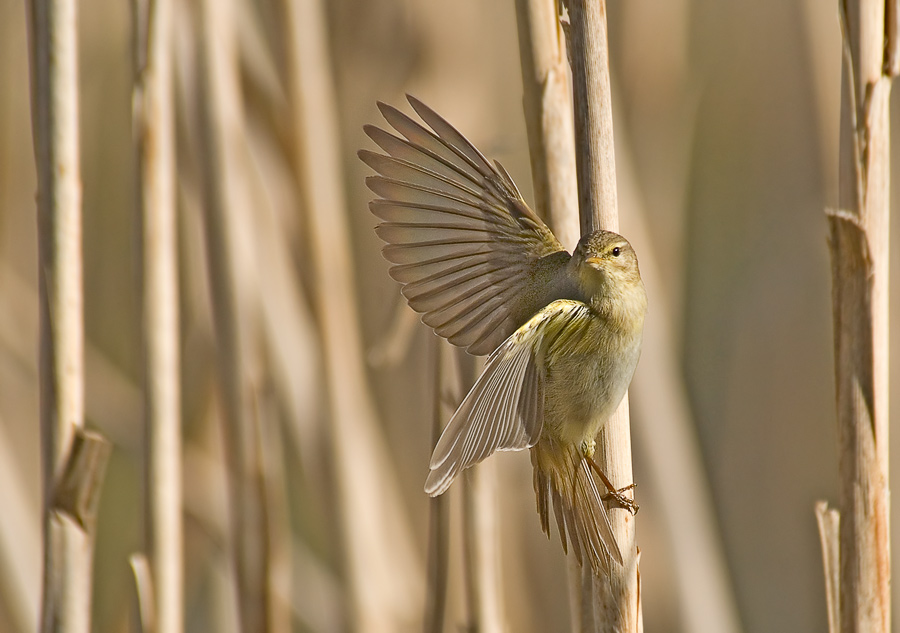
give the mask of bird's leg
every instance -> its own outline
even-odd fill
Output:
[[[639,509],[639,506],[634,500],[624,496],[624,493],[635,488],[637,484],[633,483],[620,489],[616,489],[602,470],[593,459],[593,455],[595,446],[593,440],[589,440],[590,444],[586,441],[583,445],[584,457],[588,462],[589,465],[599,477],[607,488],[608,494],[602,498],[605,500],[612,498],[621,507],[627,510],[634,516]],[[586,450],[590,448],[590,453]]]

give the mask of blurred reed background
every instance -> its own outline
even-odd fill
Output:
[[[174,0],[174,58],[181,319],[186,631],[255,630],[261,621],[270,631],[420,630],[424,610],[429,502],[422,490],[432,444],[435,337],[411,317],[380,255],[357,149],[370,146],[361,125],[380,122],[375,100],[401,105],[408,91],[438,110],[489,156],[501,160],[531,200],[514,0],[434,2],[418,0],[228,1]],[[825,630],[824,580],[812,504],[837,497],[829,267],[824,209],[837,203],[837,143],[841,55],[836,3],[807,0],[742,2],[613,0],[609,9],[622,232],[657,265],[643,273],[651,292],[648,326],[666,329],[685,397],[677,412],[660,405],[659,350],[647,345],[632,391],[643,614],[648,631],[687,631],[672,558],[680,540],[668,532],[660,505],[683,494],[678,477],[652,476],[645,434],[667,426],[667,416],[686,413],[694,426],[742,629],[749,632]],[[103,488],[96,545],[94,627],[97,631],[132,630],[134,583],[128,560],[143,544],[142,334],[137,169],[131,118],[134,80],[130,3],[81,0],[79,7],[87,422],[115,443]],[[0,0],[0,530],[0,631],[34,631],[40,597],[41,472],[39,457],[36,187],[30,117],[25,9],[20,0]],[[511,631],[558,631],[567,629],[566,567],[555,535],[549,543],[539,531],[526,454],[501,454],[484,471],[496,485],[501,549],[499,619]],[[460,583],[459,490],[450,491],[448,630],[457,630],[467,606]],[[250,538],[238,548],[228,534],[241,520]],[[229,497],[226,475],[229,467],[243,493]],[[244,434],[226,439],[229,416]],[[238,551],[243,582],[237,583],[233,552]]]

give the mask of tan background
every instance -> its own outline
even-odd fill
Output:
[[[835,204],[840,57],[836,3],[811,1],[611,0],[610,15],[619,175],[635,184],[638,195],[620,193],[623,232],[628,236],[629,214],[643,207],[651,239],[634,245],[639,253],[654,250],[664,297],[650,297],[650,319],[661,317],[653,305],[668,304],[680,361],[744,629],[750,633],[821,631],[826,627],[823,581],[813,505],[818,498],[836,502],[837,460],[833,403],[829,268],[824,208]],[[530,173],[521,104],[521,84],[513,0],[434,2],[419,0],[332,0],[327,6],[362,326],[366,345],[376,347],[392,325],[400,296],[379,255],[356,149],[371,146],[360,126],[379,121],[375,100],[401,105],[405,91],[414,94],[446,116],[486,154],[501,160],[530,200]],[[127,556],[140,547],[140,322],[137,299],[135,183],[130,121],[131,57],[129,6],[121,1],[84,0],[80,5],[88,424],[103,431],[116,445],[103,494],[96,566],[95,631],[125,631],[131,595]],[[0,548],[0,631],[14,631],[22,611],[34,618],[39,591],[39,490],[35,182],[29,113],[25,8],[20,0],[0,0],[0,504],[6,549]],[[197,474],[218,446],[208,307],[196,206],[183,201],[182,241],[184,328],[188,630],[230,630],[216,578],[227,577],[217,536],[198,516],[223,517],[221,483]],[[341,631],[348,620],[333,506],[315,490],[329,485],[327,470],[296,438],[322,438],[285,431],[283,449],[296,554],[294,560],[295,631]],[[293,201],[279,145],[285,141],[281,25],[273,3],[240,2],[247,134],[256,135],[285,233],[301,310],[309,308],[302,212]],[[511,631],[563,631],[567,621],[564,566],[556,539],[545,541],[534,513],[527,456],[499,456],[506,604]],[[429,454],[431,333],[419,327],[399,364],[370,368],[369,372],[419,565],[423,565],[427,503],[421,490]],[[671,586],[671,560],[654,499],[680,493],[678,480],[663,490],[646,485],[647,458],[635,442],[645,626],[647,631],[678,631],[678,603]],[[320,400],[302,389],[309,425],[327,427]],[[276,395],[274,405],[283,430],[296,424]],[[191,161],[191,130],[180,129],[182,160]],[[654,391],[638,383],[631,397],[653,399]],[[450,613],[459,614],[462,598],[454,591]],[[291,351],[316,362],[314,348]],[[896,253],[892,258],[894,289],[900,277]],[[900,394],[896,362],[891,392]],[[635,417],[632,424],[666,424]],[[900,315],[894,291],[893,322]]]

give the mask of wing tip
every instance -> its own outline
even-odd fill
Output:
[[[393,106],[387,103],[383,102],[379,100],[380,101],[376,101],[376,105],[383,117],[386,119],[388,118],[385,112],[388,111],[396,111],[397,109]]]
[[[431,127],[437,132],[429,118],[435,120],[441,124],[443,124],[456,131],[456,129],[442,116],[415,96],[407,93],[406,96],[407,100],[415,112]]]
[[[377,126],[373,124],[367,123],[362,126],[362,128],[365,134],[371,138],[371,134],[373,131],[382,130]]]
[[[409,93],[405,93],[405,96],[409,104],[418,112],[418,107],[423,107],[430,110],[422,101],[415,96]]]
[[[365,183],[367,188],[371,191],[377,195],[382,195],[377,191],[378,184],[384,181],[383,177],[379,175],[370,175],[365,178]]]
[[[445,471],[442,469],[436,469],[432,468],[427,476],[424,488],[425,493],[432,498],[442,495],[448,489],[455,479],[455,474],[452,474],[452,471]]]
[[[369,149],[362,148],[357,151],[357,157],[370,168],[377,171],[375,166],[382,155]]]

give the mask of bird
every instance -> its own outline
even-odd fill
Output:
[[[527,203],[502,164],[490,161],[451,124],[415,97],[406,95],[421,123],[392,106],[378,101],[379,111],[395,133],[367,124],[363,130],[383,153],[362,148],[357,156],[376,173],[366,178],[366,185],[376,196],[368,206],[379,221],[374,231],[385,244],[382,251],[407,303],[436,334],[473,355],[488,355],[484,369],[447,424],[434,449],[424,490],[430,497],[444,493],[460,473],[498,451],[530,449],[537,509],[543,531],[550,537],[551,510],[565,554],[570,546],[579,564],[587,560],[596,576],[610,572],[612,560],[622,566],[623,558],[610,524],[601,486],[632,511],[637,508],[611,484],[593,460],[596,436],[623,399],[639,360],[647,298],[632,245],[618,233],[600,230],[583,235],[571,255]]]

